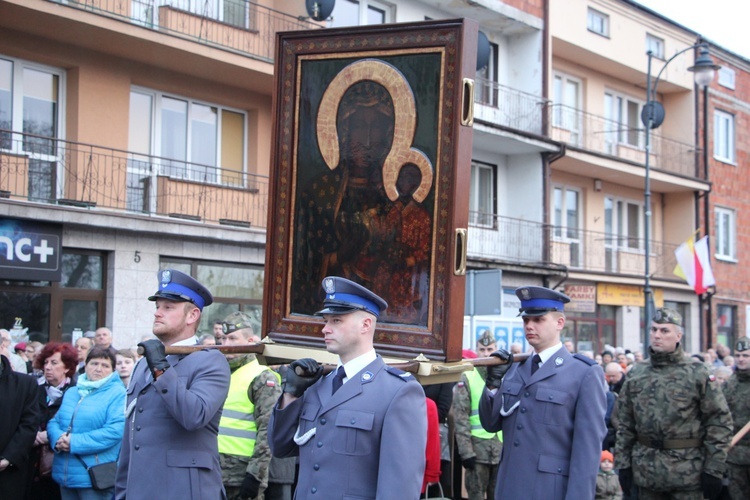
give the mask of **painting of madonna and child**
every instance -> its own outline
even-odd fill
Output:
[[[383,48],[329,53],[319,48],[335,46],[337,36],[356,39],[356,33],[328,31],[327,42],[314,36],[312,42],[302,43],[299,34],[285,42],[281,36],[282,67],[292,74],[276,80],[283,87],[277,119],[276,128],[278,175],[272,189],[274,204],[282,203],[289,217],[278,217],[278,207],[271,207],[268,227],[280,231],[271,240],[267,251],[282,258],[270,274],[273,287],[281,283],[271,315],[277,314],[277,333],[272,320],[267,324],[273,333],[311,334],[306,325],[295,329],[295,320],[302,324],[320,308],[322,300],[321,283],[325,276],[345,277],[368,288],[389,302],[379,319],[375,342],[446,357],[446,324],[451,306],[449,291],[462,293],[458,302],[463,303],[463,279],[454,272],[454,231],[467,217],[469,200],[459,198],[466,210],[457,210],[455,192],[464,182],[468,193],[468,175],[458,175],[457,147],[460,137],[457,110],[461,104],[456,78],[462,74],[454,46],[460,45],[463,24],[433,22],[427,29],[439,32],[438,43],[426,44],[406,28],[401,37],[389,33],[392,48],[381,42],[377,30],[365,30],[359,39]],[[463,166],[469,169],[470,157]]]

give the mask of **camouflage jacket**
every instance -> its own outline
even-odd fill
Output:
[[[241,457],[233,455],[221,454],[220,459],[224,484],[230,486],[240,486],[247,471],[260,481],[262,487],[266,487],[268,479],[268,470],[271,454],[267,436],[267,428],[273,408],[281,393],[281,384],[272,370],[265,370],[255,377],[247,390],[248,398],[254,403],[254,415],[257,428],[257,435],[252,457]],[[254,359],[254,355],[246,355],[229,361],[232,372]]]
[[[464,460],[475,456],[478,463],[491,464],[499,463],[503,443],[498,439],[482,439],[471,435],[471,424],[469,420],[471,412],[471,392],[466,374],[462,374],[459,382],[454,386],[452,406],[454,416],[455,434],[456,443],[460,457]],[[477,369],[484,380],[486,377],[486,368],[478,367]]]
[[[680,345],[672,353],[660,353],[651,351],[649,360],[639,363],[630,372],[617,400],[618,424],[615,453],[616,469],[632,468],[635,485],[659,491],[699,490],[701,473],[705,472],[720,478],[726,470],[725,462],[731,437],[731,419],[725,398],[717,382],[704,364],[685,356]],[[700,446],[660,449],[657,443],[663,440],[698,440]],[[651,441],[650,445],[639,442],[639,438]]]
[[[734,425],[733,433],[737,433],[750,419],[750,370],[737,370],[728,381],[724,389],[724,393],[733,419]],[[729,452],[727,462],[737,465],[750,465],[750,433],[747,433]]]

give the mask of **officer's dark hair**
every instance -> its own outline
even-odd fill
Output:
[[[87,365],[91,359],[109,359],[111,363],[111,367],[114,371],[116,364],[116,357],[117,351],[110,347],[96,346],[88,351],[86,362]]]

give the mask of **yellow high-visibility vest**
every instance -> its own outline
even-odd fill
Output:
[[[253,454],[257,433],[257,427],[254,415],[254,404],[248,397],[248,389],[253,380],[269,367],[260,365],[256,359],[246,364],[234,371],[231,376],[230,385],[227,398],[224,405],[219,425],[218,448],[220,453],[249,457]],[[278,374],[274,373],[279,379]]]
[[[498,438],[502,443],[502,431],[495,433],[489,433],[483,428],[480,421],[478,409],[480,400],[485,386],[485,381],[475,367],[473,370],[465,372],[466,377],[469,383],[471,399],[471,412],[469,418],[472,436],[482,439],[489,439]]]

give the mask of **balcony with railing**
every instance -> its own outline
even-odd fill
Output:
[[[645,269],[644,239],[619,236],[606,233],[548,225],[541,223],[476,212],[470,212],[468,242],[468,258],[514,263],[566,266],[571,271],[634,276],[642,276]],[[674,279],[672,272],[676,264],[674,252],[678,245],[652,240],[650,244],[650,270],[655,278]],[[549,258],[544,255],[545,245],[549,247]]]
[[[550,138],[565,143],[570,147],[614,157],[639,164],[645,164],[645,130],[641,128],[630,128],[624,123],[620,123],[570,107],[558,104],[549,106]],[[706,180],[701,153],[694,144],[683,143],[652,132],[650,138],[651,151],[650,164],[651,168],[693,179]],[[630,121],[640,123],[639,118]]]
[[[195,42],[225,49],[271,63],[274,57],[275,37],[277,32],[321,28],[318,24],[245,0],[209,0],[205,1],[183,0],[50,0],[51,2],[103,16],[128,21],[144,28]]]
[[[475,107],[475,119],[481,120],[534,134],[541,135],[543,130],[543,117],[546,101],[543,97],[531,94],[479,77],[475,81],[475,103],[480,105]]]
[[[166,217],[243,227],[265,227],[268,207],[268,178],[240,171],[152,156],[98,146],[0,130],[0,198],[38,203],[82,207],[98,211]]]

